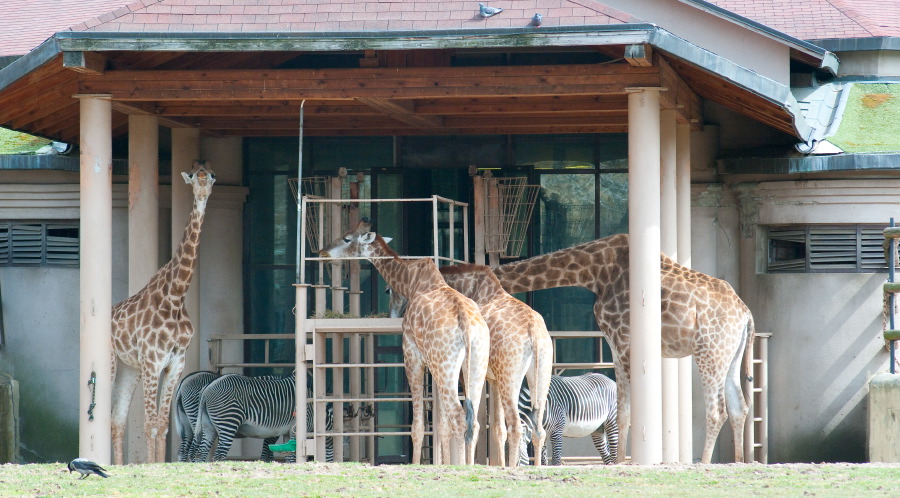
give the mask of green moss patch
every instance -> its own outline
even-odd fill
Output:
[[[31,154],[52,142],[47,139],[41,138],[0,127],[0,154]]]
[[[900,84],[853,84],[838,131],[834,136],[828,137],[828,141],[836,145],[847,153],[900,152]]]

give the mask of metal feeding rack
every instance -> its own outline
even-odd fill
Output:
[[[485,216],[485,253],[496,254],[502,258],[516,258],[520,256],[537,197],[541,187],[537,185],[527,185],[527,177],[496,178],[486,174],[484,178]]]

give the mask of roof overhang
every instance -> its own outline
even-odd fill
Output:
[[[148,33],[60,32],[39,47],[0,71],[0,103],[9,87],[29,78],[36,80],[32,84],[40,84],[36,71],[58,61],[82,60],[80,54],[124,52],[185,52],[189,53],[254,52],[325,52],[399,50],[489,50],[522,51],[569,47],[648,46],[665,55],[688,85],[698,83],[696,91],[700,96],[732,108],[738,100],[744,108],[739,111],[768,124],[779,123],[782,130],[805,142],[814,134],[802,115],[797,102],[788,87],[684,40],[653,24],[617,24],[607,25],[568,27],[479,29],[473,30],[373,31],[326,33]],[[833,55],[815,46],[797,46],[806,49],[805,56],[813,59],[814,66],[830,66]],[[721,91],[722,87],[741,96],[737,99]],[[755,105],[767,107],[755,116],[752,109]],[[86,68],[70,67],[73,77]],[[13,127],[33,134],[33,129]],[[8,124],[0,114],[0,124]]]

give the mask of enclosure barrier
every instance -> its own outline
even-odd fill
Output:
[[[890,374],[896,374],[896,341],[900,340],[900,330],[895,328],[895,298],[896,293],[900,292],[900,283],[895,281],[896,253],[897,248],[896,241],[900,236],[900,227],[895,227],[893,218],[890,219],[890,227],[884,229],[885,243],[885,257],[889,272],[889,276],[888,280],[884,285],[884,290],[887,307],[887,328],[884,332],[884,340],[889,343],[890,359]]]
[[[769,451],[768,430],[768,343],[771,333],[765,332],[763,333],[756,333],[751,358],[750,378],[745,378],[743,390],[751,395],[751,407],[744,433],[744,462],[755,462],[767,464]]]

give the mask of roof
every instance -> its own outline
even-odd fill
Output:
[[[0,26],[0,56],[20,56],[27,53],[57,32],[65,30],[78,23],[83,22],[114,10],[134,0],[3,0],[0,4],[0,18],[3,22]]]
[[[809,40],[882,37],[900,37],[900,3],[896,0],[707,0],[707,2],[800,39]]]
[[[592,0],[504,0],[484,1],[491,6],[504,8],[503,12],[487,19],[480,17],[478,2],[467,0],[392,0],[373,2],[361,2],[353,0],[292,0],[270,1],[248,0],[143,0],[74,26],[73,31],[132,32],[321,32],[375,30],[412,30],[523,27],[530,26],[535,12],[543,15],[542,26],[559,26],[613,24],[641,21],[635,17]]]
[[[845,97],[845,104],[837,131],[834,135],[826,139],[846,152],[861,153],[900,151],[900,85],[880,83],[859,83],[853,85]]]

